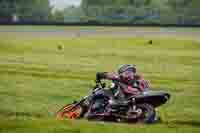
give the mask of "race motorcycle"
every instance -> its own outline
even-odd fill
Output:
[[[89,120],[107,121],[126,122],[133,122],[152,123],[157,121],[158,119],[155,109],[160,106],[166,103],[170,98],[170,94],[166,92],[162,91],[151,91],[141,92],[137,95],[131,96],[127,98],[122,100],[122,99],[118,100],[117,98],[119,93],[121,92],[120,87],[118,87],[114,93],[112,89],[107,89],[105,83],[100,82],[96,82],[96,84],[92,91],[89,95],[84,97],[80,100],[66,105],[59,110],[56,114],[56,118],[59,119],[78,119],[85,118]],[[112,86],[118,86],[116,85],[120,83],[112,83]],[[95,107],[97,102],[99,105],[98,109]]]

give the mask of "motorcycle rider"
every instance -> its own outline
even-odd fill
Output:
[[[106,72],[98,72],[96,75],[97,82],[99,82],[103,79],[105,79],[112,80],[113,82],[118,84],[118,87],[120,87],[122,91],[122,92],[125,97],[131,95],[136,95],[141,92],[147,91],[149,88],[148,82],[140,75],[138,74],[137,73],[136,65],[128,64],[123,64],[125,65],[121,65],[118,70],[118,74],[114,73]]]
[[[102,79],[112,80],[115,84],[113,88],[111,88],[112,92],[113,95],[111,95],[109,96],[113,98],[111,99],[118,99],[118,101],[122,100],[128,97],[129,96],[131,96],[139,94],[140,92],[147,91],[149,88],[148,83],[141,75],[137,74],[137,72],[136,65],[128,64],[123,64],[125,65],[121,65],[118,69],[118,71],[117,73],[107,72],[98,72],[96,75],[96,81],[100,83]],[[100,102],[95,102],[93,109],[95,113],[89,112],[89,114],[87,116],[88,119],[92,119],[96,114],[98,114],[102,113],[103,109],[103,104],[100,100]],[[114,91],[119,87],[121,89],[118,89],[123,91],[119,91],[119,95],[115,96]]]

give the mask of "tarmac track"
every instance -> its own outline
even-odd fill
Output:
[[[120,28],[107,28],[99,29],[91,28],[77,29],[79,28],[73,29],[38,29],[40,28],[34,29],[27,29],[29,28],[23,29],[15,29],[9,28],[7,29],[3,28],[5,29],[0,29],[0,33],[18,33],[22,35],[27,35],[32,34],[30,35],[49,36],[93,36],[97,35],[110,36],[122,36],[120,37],[127,36],[137,36],[164,37],[182,37],[195,38],[199,40],[200,32],[200,30],[187,30],[180,29],[182,30],[178,30],[175,28],[154,28],[156,29],[146,28],[148,29],[143,28],[139,29],[140,28],[124,28],[126,29]]]

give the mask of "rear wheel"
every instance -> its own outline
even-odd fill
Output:
[[[149,104],[139,104],[135,106],[137,107],[136,108],[138,115],[137,117],[139,122],[146,123],[151,123],[155,122],[156,118],[156,112],[153,106]]]
[[[84,109],[80,106],[75,107],[75,104],[69,104],[67,105],[66,105],[59,110],[56,114],[56,118],[59,119],[77,119],[81,117],[83,110]]]

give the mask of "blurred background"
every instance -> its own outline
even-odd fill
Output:
[[[132,25],[137,24],[141,24],[146,25],[153,24],[158,25],[162,24],[183,25],[200,25],[200,0],[0,0],[0,23],[60,23],[64,24],[75,23],[81,23],[104,24],[130,24]]]

